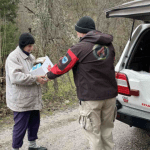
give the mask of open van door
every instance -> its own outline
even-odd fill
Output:
[[[108,10],[106,10],[106,16],[107,18],[114,17],[121,17],[135,19],[145,21],[149,21],[150,19],[150,0],[135,0],[137,1],[133,1],[126,3],[125,3],[116,7],[114,7]]]
[[[128,18],[135,20],[140,20],[145,22],[149,22],[150,20],[150,0],[135,0],[137,1],[133,1],[126,3],[123,4],[106,10],[106,17],[109,18],[113,18],[117,17]],[[115,66],[115,70],[119,72],[123,67],[126,62],[126,59],[129,54],[130,50],[132,49],[136,42],[139,37],[140,33],[141,33],[147,28],[148,24],[144,26],[139,26],[134,30],[134,34],[133,32],[134,22],[133,20],[133,24],[130,38],[126,45],[126,46],[116,67]]]
[[[145,119],[149,121],[150,124],[150,91],[149,93],[150,85],[150,0],[135,0],[137,1],[132,1],[110,9],[106,10],[106,16],[107,18],[116,17],[129,18],[135,20],[139,20],[144,21],[144,23],[140,25],[135,29],[133,33],[131,31],[131,37],[127,43],[125,48],[119,60],[119,61],[115,67],[117,81],[118,83],[118,93],[119,93],[117,97],[118,101],[121,103],[122,107],[117,111],[121,114],[126,114],[126,115],[131,117],[131,121],[133,124],[132,119],[132,117]]]

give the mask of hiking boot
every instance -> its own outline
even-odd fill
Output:
[[[35,148],[29,147],[28,150],[47,150],[47,148],[39,146],[40,147]]]

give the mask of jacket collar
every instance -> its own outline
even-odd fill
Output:
[[[89,32],[79,40],[81,41],[79,42],[88,42],[96,44],[105,45],[110,45],[111,44],[113,40],[113,36],[108,34],[106,34],[96,30],[94,30]]]
[[[30,55],[28,56],[21,50],[19,46],[17,46],[17,50],[23,59],[28,59],[26,58],[30,57]]]

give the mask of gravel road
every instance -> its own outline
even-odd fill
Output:
[[[39,136],[38,142],[37,140],[38,145],[42,145],[48,148],[48,150],[90,150],[88,142],[85,138],[82,132],[80,125],[78,123],[78,108],[71,108],[64,111],[58,112],[55,114],[51,116],[47,116],[41,119],[41,124],[38,136]],[[131,128],[127,125],[116,120],[115,123],[115,127],[113,131],[115,146],[114,150],[150,150],[150,138],[147,133],[149,133],[145,131],[134,127]],[[11,150],[12,126],[6,129],[0,129],[0,150]],[[28,150],[28,146],[27,135],[24,140],[24,144],[22,148],[20,150]]]

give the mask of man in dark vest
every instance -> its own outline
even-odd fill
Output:
[[[79,121],[84,130],[84,132],[89,141],[92,150],[112,150],[113,146],[114,146],[112,134],[112,130],[114,126],[116,102],[117,90],[117,85],[115,77],[114,64],[113,66],[115,54],[114,49],[112,44],[113,38],[111,35],[105,34],[100,32],[95,29],[95,23],[92,18],[88,17],[89,16],[84,16],[79,20],[75,26],[75,30],[77,31],[77,35],[80,39],[79,43],[71,47],[63,58],[59,60],[59,63],[54,65],[54,67],[45,75],[49,79],[54,79],[69,71],[70,69],[74,69],[73,70],[74,79],[77,90],[77,95],[80,101],[80,116]]]

